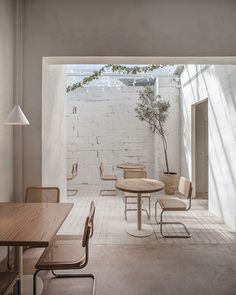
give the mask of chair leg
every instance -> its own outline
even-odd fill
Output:
[[[150,197],[148,198],[149,208],[149,213],[148,218],[150,221],[151,213],[151,206]]]
[[[71,189],[67,189],[67,196],[74,196],[78,193],[78,189],[73,190]],[[69,195],[68,193],[69,191]]]
[[[127,197],[123,197],[125,198],[125,211],[124,209],[125,215],[125,220],[127,220],[127,212],[130,211],[137,211],[137,209],[129,209],[128,207],[129,203],[131,205],[135,204],[133,205],[137,205],[137,202],[129,202],[127,201]],[[147,216],[150,221],[150,216],[151,216],[150,214],[151,210],[150,197],[149,200],[149,210],[142,208],[142,212],[143,210],[147,215]]]
[[[16,293],[17,295],[21,295],[21,280],[19,279],[17,280],[16,289]]]
[[[191,235],[185,224],[180,222],[163,222],[163,213],[166,211],[164,210],[163,209],[160,215],[160,221],[159,223],[156,219],[157,224],[161,225],[160,226],[160,231],[161,235],[165,238],[190,238],[191,236]],[[186,235],[167,235],[163,233],[163,224],[167,224],[182,225],[184,227],[185,231],[188,234]],[[155,212],[155,220],[156,218],[156,211]],[[155,208],[156,209],[156,205]]]
[[[54,270],[51,270],[52,274],[57,278],[92,278],[93,280],[92,295],[95,295],[96,283],[96,279],[95,275],[91,273],[87,274],[56,274]]]
[[[125,220],[127,220],[127,197],[123,197],[125,198],[125,208],[124,212],[125,216]]]
[[[12,267],[11,260],[10,246],[7,246],[7,266],[8,270],[11,270],[13,266]]]
[[[157,217],[157,209],[158,199],[155,203],[155,221]]]
[[[37,270],[34,272],[33,279],[33,295],[37,295],[37,276],[38,272],[42,271],[41,270]]]

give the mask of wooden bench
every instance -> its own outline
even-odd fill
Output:
[[[4,295],[8,294],[15,285],[16,283],[17,285],[17,294],[20,295],[20,286],[19,273],[17,272],[0,272],[0,295]]]

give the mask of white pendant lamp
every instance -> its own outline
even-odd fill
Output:
[[[18,68],[19,58],[19,9],[18,0],[17,1],[17,9],[16,14],[17,12],[16,31],[16,78],[16,103],[12,110],[5,121],[4,124],[9,125],[22,125],[22,126],[30,124],[28,120],[24,114],[22,110],[18,104],[19,92],[19,72]],[[21,57],[21,70],[22,68],[22,55]],[[22,70],[21,72],[21,80],[22,78]]]
[[[28,125],[30,124],[27,118],[26,117],[18,104],[16,104],[13,108],[12,110],[8,116],[4,123],[6,125]]]

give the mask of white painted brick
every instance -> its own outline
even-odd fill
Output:
[[[145,164],[148,172],[149,177],[154,177],[154,153],[159,155],[159,151],[156,147],[154,152],[154,135],[151,131],[148,124],[139,120],[134,111],[138,97],[138,92],[143,87],[131,87],[121,86],[120,91],[115,87],[106,87],[102,93],[101,87],[90,87],[88,92],[83,88],[70,93],[67,97],[67,137],[68,141],[67,150],[67,162],[71,164],[74,160],[79,162],[79,176],[76,183],[100,183],[98,166],[102,160],[104,163],[106,173],[113,173],[122,176],[122,172],[116,168],[116,165],[122,162],[140,162]],[[169,93],[166,87],[171,84],[171,79],[164,79],[161,83],[161,90],[164,96],[172,100],[174,95],[176,95],[176,88],[171,86]],[[73,107],[77,105],[77,113],[73,115]],[[115,76],[113,81],[111,77],[111,85],[115,85]]]

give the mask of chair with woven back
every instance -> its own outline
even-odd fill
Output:
[[[163,216],[164,212],[179,211],[187,211],[191,209],[192,188],[192,184],[191,181],[183,177],[180,177],[178,188],[178,191],[180,195],[180,198],[176,197],[161,197],[156,201],[155,206],[155,217],[156,221],[160,226],[160,232],[163,237],[168,238],[187,238],[191,237],[191,235],[188,229],[184,223],[180,222],[163,222]],[[182,225],[186,232],[186,235],[168,235],[163,233],[163,224],[171,224],[178,225],[176,224]],[[157,205],[158,203],[162,210],[160,216],[160,220],[158,223],[157,218]],[[187,202],[182,199],[188,200],[188,202]]]
[[[27,187],[25,193],[25,202],[28,203],[59,203],[60,201],[60,189],[57,187],[45,187],[37,186],[33,186],[31,187]],[[7,263],[9,271],[11,268],[12,270],[11,255],[11,250],[9,246],[8,248]],[[32,247],[25,247],[24,250],[31,248]]]
[[[67,176],[66,180],[69,181],[70,181],[76,178],[78,174],[78,170],[79,166],[77,162],[72,164],[71,175],[69,176]],[[78,189],[67,189],[67,195],[70,196],[74,196],[78,193]]]
[[[57,278],[92,278],[93,282],[92,295],[96,294],[95,293],[95,275],[91,273],[87,274],[75,273],[71,274],[67,273],[62,273],[60,272],[64,270],[78,270],[83,268],[87,265],[89,257],[89,240],[93,235],[95,208],[95,204],[93,200],[90,205],[89,215],[86,219],[84,227],[83,236],[75,235],[57,235],[52,243],[49,247],[45,249],[35,266],[36,270],[34,274],[33,281],[33,295],[36,295],[36,289],[37,275],[40,271],[47,270],[51,270],[52,274]],[[57,273],[54,271],[58,271],[61,273]]]
[[[13,288],[17,287],[16,288],[16,294],[19,295],[21,294],[21,284],[19,271],[15,270],[12,266],[9,266],[9,265],[8,255],[7,259],[7,269],[12,271],[6,271],[4,270],[0,272],[0,295],[7,295],[8,293],[12,293]],[[8,254],[9,256],[9,246],[8,248]],[[2,268],[4,269],[4,267],[2,264]]]
[[[20,295],[21,293],[21,283],[20,279],[19,272],[15,271],[7,272],[0,272],[0,295],[6,295],[11,292],[14,287],[16,286],[16,291],[17,295]]]
[[[59,203],[60,201],[60,189],[57,187],[44,187],[37,186],[33,187],[28,187],[26,188],[25,197],[25,202],[28,203],[42,203],[46,202],[47,203]]]
[[[104,174],[104,169],[103,162],[101,162],[99,168],[100,175],[100,179],[103,181],[112,181],[116,182],[117,180],[117,176],[113,175],[108,175]],[[116,189],[101,189],[99,193],[99,195],[103,195],[103,192],[113,192],[115,196],[117,192]]]
[[[124,212],[125,216],[125,220],[127,220],[127,212],[130,211],[137,211],[137,208],[128,208],[128,205],[137,205],[137,194],[135,193],[124,192],[124,199],[125,207]],[[147,178],[147,173],[145,169],[141,168],[139,169],[124,169],[124,179],[141,178]],[[148,193],[144,193],[146,194],[142,194],[142,198],[146,198],[148,201],[148,212],[147,210],[143,208],[142,210],[145,211],[148,217],[149,220],[150,218],[151,207],[150,204],[150,199],[151,195]]]

